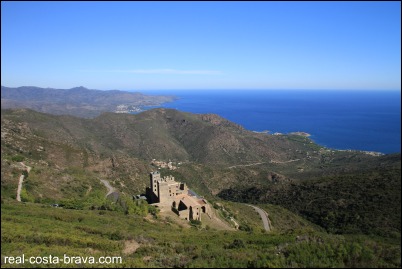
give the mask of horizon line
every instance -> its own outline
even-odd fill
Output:
[[[307,91],[397,91],[401,92],[401,88],[397,89],[383,88],[384,89],[378,88],[154,88],[132,89],[103,89],[89,88],[85,86],[79,85],[81,86],[75,86],[67,88],[63,87],[64,88],[48,87],[50,86],[45,87],[29,85],[19,86],[10,87],[10,86],[1,85],[1,87],[14,88],[28,87],[32,87],[46,89],[65,89],[84,88],[90,90],[97,90],[106,91],[110,90],[127,91],[218,91],[216,90],[222,91],[253,90],[258,91],[256,90],[266,91],[275,90],[273,91],[284,90]]]

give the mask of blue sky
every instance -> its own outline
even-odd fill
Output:
[[[93,89],[143,90],[148,89],[388,89],[401,90],[401,2],[171,2],[8,2],[1,1],[1,85],[10,87],[33,86],[59,88],[69,88],[81,85]]]

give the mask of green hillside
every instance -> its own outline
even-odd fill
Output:
[[[121,257],[121,262],[101,265],[86,265],[92,267],[234,267],[400,267],[400,246],[387,242],[380,242],[364,236],[344,236],[327,234],[308,227],[300,230],[300,225],[293,226],[288,223],[286,229],[281,229],[277,232],[263,233],[257,230],[250,232],[241,231],[231,232],[216,231],[208,228],[183,228],[168,220],[154,220],[137,216],[127,216],[122,213],[98,210],[88,211],[53,208],[44,205],[4,201],[2,205],[1,225],[2,261],[5,255],[16,257],[23,254],[27,257],[35,256],[80,257],[94,257],[96,262],[100,256]],[[278,228],[284,220],[298,218],[283,210],[276,224]],[[44,265],[40,267],[82,267],[82,265],[61,263]],[[21,264],[3,264],[2,267],[21,267]],[[35,267],[39,266],[26,263],[22,267]]]
[[[124,259],[123,267],[373,267],[400,267],[401,194],[400,154],[377,156],[366,152],[332,150],[316,144],[307,137],[296,135],[271,135],[249,131],[216,115],[191,114],[169,109],[155,109],[134,115],[105,113],[93,119],[51,115],[24,109],[16,110],[2,110],[1,127],[2,255],[63,255],[121,255]],[[144,193],[149,173],[158,169],[164,175],[172,175],[209,200],[224,220],[234,217],[240,226],[240,231],[219,231],[207,223],[183,225],[157,212],[153,206],[131,200],[132,195]],[[263,231],[262,222],[254,210],[243,203],[254,203],[268,212],[273,228],[270,232]],[[115,200],[106,198],[107,189],[100,180],[106,180],[119,192]],[[160,168],[153,164],[153,160],[173,163],[177,169]],[[16,202],[18,180],[24,174],[20,203]],[[59,204],[62,208],[52,208],[50,204]],[[129,255],[126,249],[136,249]]]
[[[219,195],[222,199],[251,203],[268,203],[280,205],[296,213],[325,228],[330,233],[356,233],[373,234],[400,239],[401,225],[401,180],[400,159],[399,164],[372,170],[367,172],[330,176],[290,183],[267,186],[260,188],[253,187],[245,189],[241,187],[223,190]]]

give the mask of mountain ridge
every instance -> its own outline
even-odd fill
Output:
[[[164,175],[171,175],[212,201],[220,196],[228,200],[255,203],[271,203],[279,205],[314,222],[331,231],[342,233],[350,231],[378,234],[381,230],[378,226],[384,223],[384,235],[400,237],[400,221],[394,218],[399,214],[389,214],[390,210],[382,207],[389,205],[396,209],[400,203],[400,154],[373,156],[364,152],[334,150],[318,145],[304,135],[274,135],[252,132],[215,114],[195,114],[169,109],[158,108],[135,114],[121,114],[106,112],[95,118],[89,119],[66,115],[52,115],[27,109],[14,109],[1,110],[1,149],[2,153],[1,172],[2,197],[14,200],[19,177],[24,170],[19,161],[33,168],[24,182],[24,200],[42,203],[57,203],[66,199],[75,201],[79,209],[91,203],[91,193],[100,193],[103,187],[99,179],[106,179],[118,190],[126,195],[141,194],[149,183],[148,175],[150,171],[160,170]],[[153,165],[153,160],[168,162],[172,161],[177,169],[171,170]],[[324,205],[309,201],[326,201]],[[379,198],[388,203],[375,203]],[[376,215],[366,214],[369,212],[381,212]],[[371,220],[374,225],[364,225]],[[343,190],[341,195],[337,190]]]
[[[271,182],[273,174],[275,179],[306,179],[318,176],[352,172],[379,166],[383,161],[390,162],[389,157],[373,156],[363,152],[352,152],[331,150],[316,144],[307,137],[295,135],[269,135],[250,131],[217,115],[209,114],[195,114],[160,108],[150,110],[137,114],[119,114],[106,112],[95,118],[88,119],[65,115],[52,115],[25,109],[11,110],[2,110],[2,146],[16,144],[15,137],[25,136],[18,143],[24,152],[37,153],[36,149],[44,143],[51,145],[62,145],[87,156],[95,156],[99,159],[120,156],[124,159],[134,158],[148,162],[154,159],[168,161],[197,163],[211,167],[218,167],[230,175],[238,173],[248,175],[252,170],[259,182]],[[61,166],[67,166],[68,161],[79,164],[81,158],[69,159],[55,149],[53,155],[58,157],[51,160]],[[236,176],[234,182],[243,182],[242,177]],[[214,185],[209,184],[215,194],[221,188],[213,188]],[[51,153],[47,154],[41,152],[43,158],[48,158]],[[32,141],[28,146],[25,141]],[[82,163],[78,166],[83,167]]]
[[[2,108],[29,108],[41,112],[59,115],[72,115],[80,117],[91,118],[98,116],[103,112],[122,111],[134,110],[138,112],[145,106],[159,105],[163,103],[172,101],[176,98],[172,96],[155,96],[116,90],[109,90],[107,91],[88,89],[82,86],[69,89],[65,89],[43,88],[31,86],[25,86],[14,88],[1,86],[1,104]]]
[[[74,144],[102,148],[107,152],[112,150],[133,151],[133,156],[144,159],[163,159],[186,160],[212,164],[237,165],[245,165],[258,162],[284,163],[290,160],[299,160],[306,163],[317,163],[326,162],[325,154],[331,154],[332,151],[316,144],[306,137],[295,135],[271,135],[252,132],[217,115],[211,114],[195,114],[169,109],[157,108],[137,114],[119,114],[106,112],[93,119],[86,119],[60,115],[61,116],[38,113],[27,110],[3,110],[2,117],[14,117],[28,122],[32,129],[39,129],[47,134],[50,139],[62,138]],[[367,154],[356,152],[360,157],[371,158]],[[339,151],[335,154],[349,156],[348,152]]]

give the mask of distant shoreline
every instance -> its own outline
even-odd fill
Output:
[[[163,104],[162,108],[171,108],[186,112],[202,114],[213,113],[238,124],[251,131],[258,133],[273,135],[296,133],[295,135],[303,135],[326,147],[345,150],[349,149],[372,152],[393,153],[400,152],[400,105],[400,92],[394,91],[327,91],[290,90],[280,91],[247,90],[229,91],[183,91],[163,91],[164,94],[176,95],[178,99],[172,102]],[[163,92],[154,90],[153,94]],[[311,134],[309,136],[302,133]]]
[[[311,137],[311,134],[310,134],[306,132],[296,131],[298,132],[292,132],[286,133],[276,132],[271,135],[296,135],[306,137]],[[262,131],[253,131],[251,132],[258,133],[269,134],[272,132],[268,130],[264,130]]]
[[[296,135],[305,137],[309,137],[312,135],[306,132],[296,131],[298,132],[292,132],[287,134],[290,135]]]

